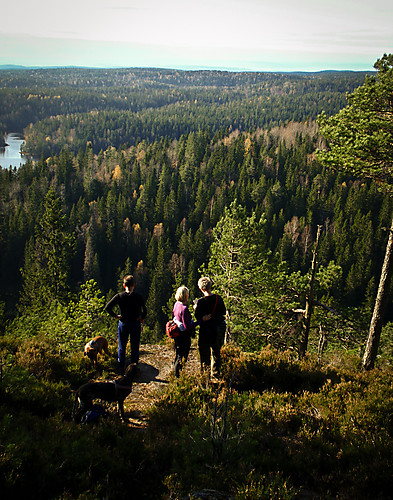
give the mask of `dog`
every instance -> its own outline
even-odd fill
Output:
[[[103,355],[103,353],[109,356],[108,342],[106,338],[102,336],[97,336],[85,345],[84,350],[84,355],[91,359],[94,365],[97,365],[97,360],[98,354]]]
[[[122,420],[125,421],[124,414],[124,401],[131,392],[133,381],[138,372],[137,364],[130,364],[127,367],[123,376],[111,382],[90,382],[80,386],[76,392],[73,410],[73,418],[76,423],[80,423],[84,414],[92,408],[94,399],[99,399],[110,402],[117,402],[117,406],[118,412]]]

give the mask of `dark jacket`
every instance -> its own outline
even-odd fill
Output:
[[[195,311],[195,316],[198,321],[205,315],[214,313],[213,314],[212,318],[208,321],[201,323],[200,328],[200,334],[206,333],[211,331],[215,331],[217,325],[224,320],[226,313],[226,308],[224,303],[222,297],[216,294],[211,294],[213,295],[203,297],[198,300],[197,305]]]
[[[112,310],[117,305],[120,309],[121,320],[126,323],[132,321],[138,320],[143,320],[147,314],[147,310],[143,300],[142,296],[135,292],[129,293],[123,292],[116,295],[106,304],[105,309],[112,317],[116,317],[118,315]]]

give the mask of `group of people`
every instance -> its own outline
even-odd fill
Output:
[[[177,289],[175,296],[176,301],[173,310],[173,318],[179,327],[181,333],[174,339],[175,347],[174,373],[177,378],[188,358],[191,345],[191,338],[195,336],[195,328],[199,326],[198,346],[202,371],[210,370],[211,376],[216,378],[219,374],[221,365],[221,357],[220,353],[224,340],[226,328],[225,320],[226,308],[222,297],[212,292],[212,283],[209,277],[201,277],[198,282],[198,286],[204,297],[194,300],[194,308],[196,321],[192,320],[191,313],[187,305],[189,298],[189,289],[183,285]],[[124,291],[115,295],[106,305],[105,309],[110,315],[118,320],[118,362],[120,374],[124,374],[126,349],[129,339],[131,347],[131,363],[137,365],[139,361],[139,350],[141,335],[141,325],[147,314],[147,310],[142,296],[135,291],[135,281],[132,275],[127,275],[123,281]],[[118,306],[120,313],[115,310]]]

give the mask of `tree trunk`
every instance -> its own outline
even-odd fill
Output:
[[[383,324],[383,320],[386,307],[389,296],[389,287],[393,272],[393,218],[392,220],[386,251],[379,284],[378,291],[371,320],[367,342],[363,358],[363,369],[368,370],[373,369],[375,362],[379,345],[381,332]]]
[[[306,299],[306,303],[303,321],[303,334],[300,347],[300,357],[303,357],[307,352],[309,333],[313,309],[314,283],[317,265],[317,254],[319,243],[322,227],[320,224],[318,227],[314,251],[313,252],[313,258],[312,260],[308,291]]]

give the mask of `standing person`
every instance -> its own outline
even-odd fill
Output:
[[[105,309],[111,316],[119,320],[118,325],[118,356],[119,370],[120,374],[124,374],[125,364],[125,359],[127,343],[129,337],[131,348],[131,363],[136,364],[139,362],[139,355],[141,331],[141,325],[147,314],[146,306],[142,297],[138,293],[134,292],[135,281],[132,275],[126,275],[123,280],[124,292],[118,293],[106,304]],[[121,311],[119,315],[112,309],[117,305]]]
[[[209,277],[201,277],[198,282],[198,286],[204,296],[198,300],[195,307],[195,316],[197,320],[208,314],[212,317],[210,320],[202,323],[200,327],[198,344],[202,371],[207,370],[210,366],[210,372],[212,377],[219,376],[221,365],[221,348],[224,342],[224,338],[226,326],[225,322],[226,308],[221,296],[212,293],[212,283]]]
[[[176,302],[173,309],[173,317],[181,332],[179,336],[174,339],[175,343],[175,351],[174,372],[176,377],[179,377],[183,364],[187,361],[191,345],[191,337],[195,337],[195,328],[203,321],[210,319],[210,315],[205,316],[198,321],[194,322],[192,319],[191,314],[187,306],[187,303],[189,299],[189,291],[187,287],[182,286],[177,289],[175,296]]]

